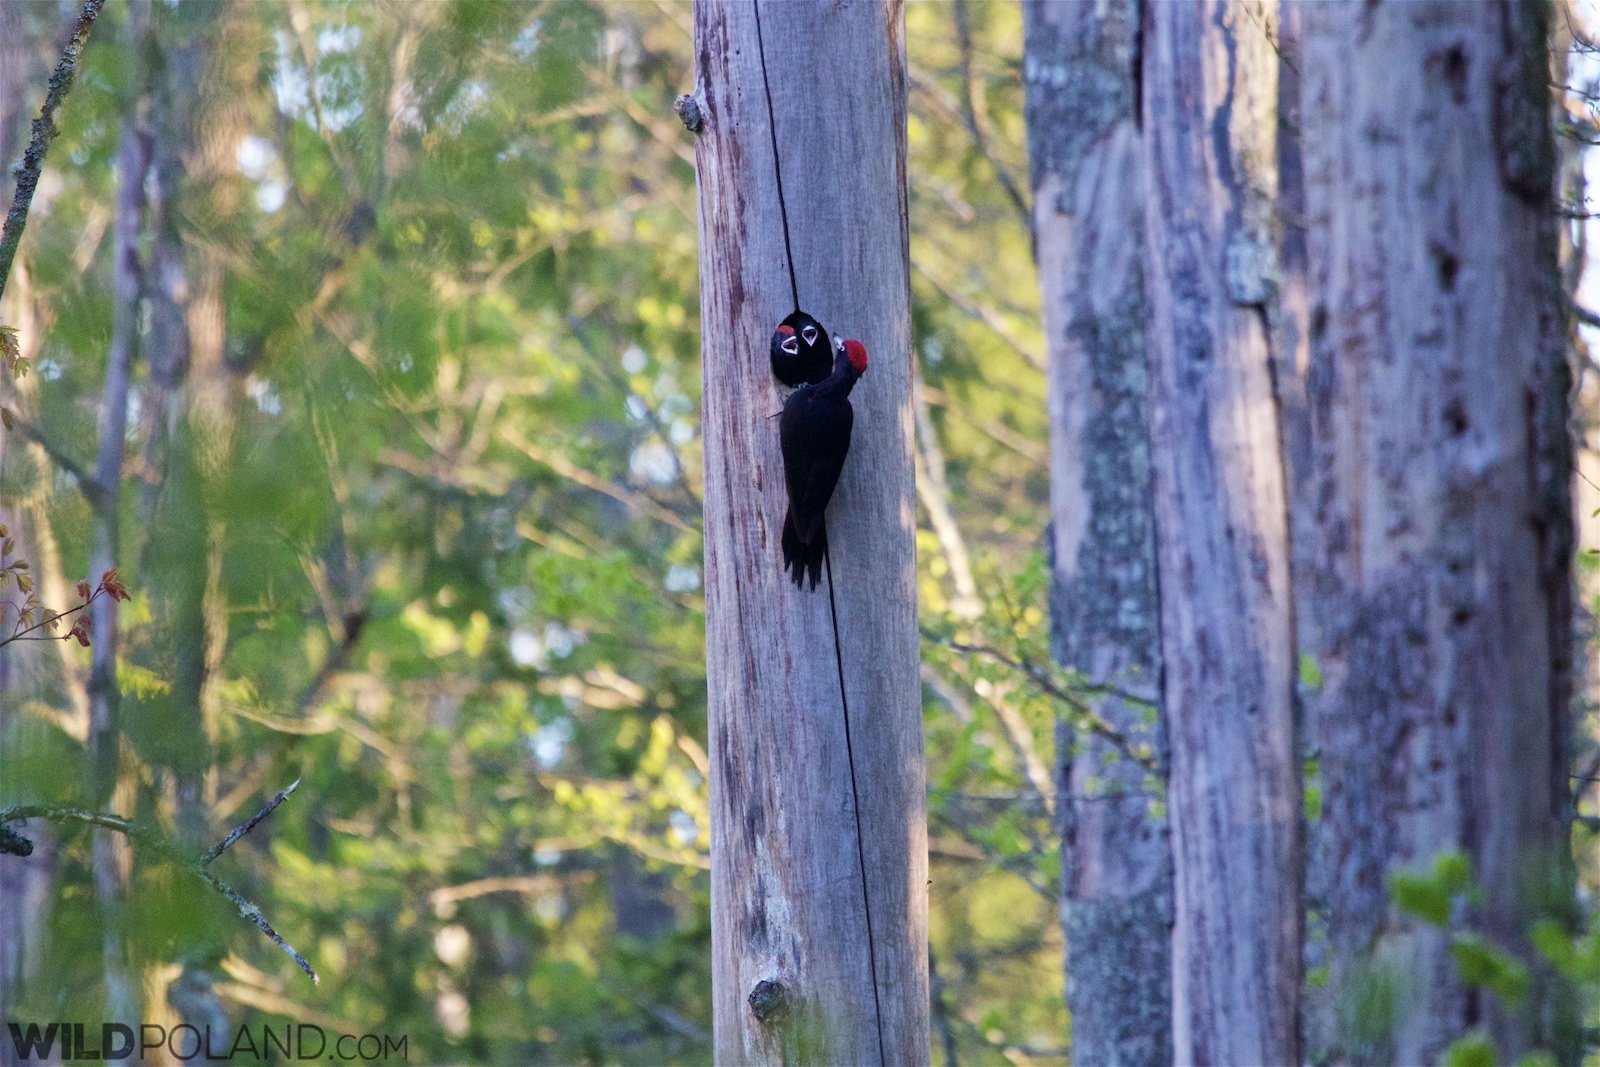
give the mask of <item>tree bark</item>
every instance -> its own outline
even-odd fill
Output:
[[[1316,491],[1313,654],[1324,681],[1311,696],[1322,763],[1332,981],[1337,1002],[1346,1007],[1374,986],[1390,989],[1391,1013],[1352,1019],[1334,1056],[1368,1062],[1436,1062],[1452,1040],[1485,1021],[1506,1061],[1541,1045],[1576,1060],[1577,1047],[1542,984],[1512,1012],[1488,992],[1464,987],[1448,946],[1462,925],[1534,963],[1526,937],[1530,922],[1570,904],[1566,714],[1570,691],[1570,451],[1549,113],[1546,5],[1433,3],[1365,9],[1316,5],[1306,13],[1304,118],[1310,253],[1314,273],[1309,398]],[[1396,870],[1426,868],[1441,853],[1465,854],[1485,894],[1451,929],[1438,929],[1393,907],[1385,889]]]
[[[1171,747],[1169,786],[1175,893],[1173,941],[1173,1056],[1178,1063],[1298,1063],[1301,777],[1295,742],[1293,626],[1288,566],[1286,495],[1273,375],[1269,319],[1275,299],[1274,213],[1276,192],[1277,58],[1258,4],[1150,4],[1145,9],[1142,93],[1146,180],[1146,286],[1149,326],[1151,429],[1159,568],[1164,699]]]
[[[138,346],[138,306],[143,284],[139,245],[144,203],[143,192],[149,157],[142,131],[136,128],[135,107],[125,109],[118,151],[118,177],[113,256],[113,321],[100,409],[97,460],[90,496],[92,529],[89,563],[93,582],[116,565],[120,552],[120,510],[129,389]],[[133,802],[122,773],[122,731],[116,675],[118,610],[115,598],[102,595],[91,605],[92,640],[89,682],[89,793],[94,809],[113,812]],[[102,829],[94,834],[92,864],[97,900],[104,926],[102,937],[107,1018],[134,1018],[137,993],[123,935],[124,855],[129,843],[120,835]]]
[[[1057,659],[1141,702],[1108,693],[1094,702],[1097,713],[1125,736],[1148,744],[1164,768],[1166,744],[1160,713],[1160,639],[1151,479],[1143,266],[1143,187],[1136,73],[1139,15],[1137,0],[1095,5],[1029,0],[1024,4],[1026,104],[1036,246],[1049,365],[1053,646]],[[1058,726],[1059,797],[1062,838],[1061,912],[1066,944],[1066,991],[1076,1063],[1171,1063],[1172,866],[1167,823],[1143,768],[1097,736],[1075,737],[1065,720]]]
[[[702,2],[695,5],[697,106],[681,109],[697,136],[704,385],[706,585],[712,828],[712,911],[716,1052],[719,1062],[927,1063],[929,1059],[925,800],[916,624],[903,17],[898,3],[812,5]],[[850,456],[828,512],[839,655],[826,586],[798,592],[781,570],[780,537],[786,502],[775,420],[784,398],[768,367],[768,338],[793,305],[785,246],[785,206],[799,300],[832,331],[864,341],[872,363],[852,395],[856,423]],[[783,173],[780,205],[762,50]]]

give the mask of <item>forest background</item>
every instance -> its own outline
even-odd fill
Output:
[[[694,145],[670,106],[693,82],[687,3],[288,3],[108,4],[66,104],[0,318],[15,329],[31,372],[3,388],[14,428],[0,438],[0,518],[41,602],[66,608],[109,530],[131,599],[116,616],[115,693],[94,691],[94,644],[17,642],[0,650],[0,805],[38,801],[114,810],[204,847],[297,779],[299,791],[215,865],[319,971],[318,987],[218,896],[159,857],[77,827],[29,823],[34,855],[0,863],[0,1011],[7,1019],[310,1021],[344,1033],[408,1035],[412,1062],[707,1062],[711,1052]],[[1050,770],[1055,735],[1042,538],[1048,510],[1044,359],[1027,219],[1019,9],[988,3],[909,7],[909,126],[922,617],[930,635],[963,634],[1017,662],[925,642],[936,1048],[965,1062],[1061,1060],[1066,1043]],[[77,6],[46,1],[0,4],[0,157],[17,159]],[[128,413],[119,493],[95,488],[101,401],[125,387]],[[130,190],[118,176],[143,165],[145,182]],[[118,382],[119,333],[132,373]],[[108,878],[125,903],[102,907]]]
[[[30,372],[0,385],[0,520],[7,528],[0,599],[69,606],[76,583],[114,562],[133,597],[113,615],[118,640],[19,642],[0,648],[0,805],[43,803],[119,811],[200,851],[296,780],[297,792],[215,865],[318,970],[319,985],[171,859],[78,826],[29,822],[32,856],[0,858],[0,1017],[316,1023],[341,1033],[407,1035],[412,1062],[709,1062],[710,989],[694,149],[671,104],[693,81],[688,4],[405,0],[359,3],[108,4],[94,30],[0,308]],[[1014,3],[908,4],[910,200],[922,670],[929,790],[932,1029],[940,1062],[1064,1062],[1071,1033],[1063,997],[1055,769],[1074,722],[1072,678],[1050,658],[1046,361],[1030,242],[1021,13]],[[0,159],[18,158],[77,4],[0,2]],[[1580,35],[1570,58],[1564,195],[1586,216],[1582,157],[1600,70]],[[1582,897],[1599,885],[1593,723],[1579,722],[1576,850]],[[1596,601],[1600,462],[1579,436],[1582,626]],[[1583,306],[1600,307],[1582,258],[1589,221],[1574,218],[1565,277]],[[1575,423],[1591,434],[1598,378],[1580,342]],[[103,479],[106,399],[128,412],[111,483]],[[1578,673],[1587,710],[1595,677],[1592,654]]]

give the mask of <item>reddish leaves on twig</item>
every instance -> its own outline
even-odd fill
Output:
[[[78,582],[76,590],[80,602],[62,611],[49,611],[38,600],[28,561],[24,559],[5,561],[15,549],[15,540],[4,525],[0,523],[0,590],[14,581],[25,599],[20,603],[0,600],[0,620],[8,607],[17,611],[12,633],[0,639],[0,648],[16,640],[76,640],[83,648],[90,645],[91,617],[86,610],[98,597],[107,596],[119,602],[128,600],[130,595],[115,566],[104,572],[97,586],[91,587],[87,580]],[[68,632],[63,635],[55,635],[56,623],[70,616],[75,616]]]

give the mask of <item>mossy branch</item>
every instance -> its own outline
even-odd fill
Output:
[[[13,200],[0,235],[0,295],[4,290],[20,243],[46,154],[58,132],[55,120],[60,107],[72,85],[81,56],[94,22],[106,0],[85,0],[72,34],[50,79],[47,94],[39,118],[33,121],[30,142],[16,170],[16,187]]]
[[[283,939],[267,921],[261,909],[209,871],[208,864],[272,813],[300,785],[298,779],[273,798],[261,811],[232,831],[218,844],[197,857],[178,847],[162,832],[116,816],[74,807],[36,804],[0,808],[0,854],[27,856],[33,852],[33,842],[8,824],[34,818],[61,823],[77,822],[120,833],[198,879],[227,899],[240,917],[250,922],[278,946],[317,984],[320,979],[305,957]]]

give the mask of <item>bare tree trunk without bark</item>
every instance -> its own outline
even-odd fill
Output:
[[[926,835],[917,631],[907,224],[903,15],[897,2],[821,5],[699,2],[695,10],[704,392],[706,589],[712,810],[712,909],[716,1057],[722,1063],[926,1063],[929,1059]],[[856,421],[851,453],[828,513],[841,668],[826,586],[798,592],[781,570],[780,536],[786,505],[775,415],[784,399],[767,365],[768,338],[793,306],[762,64],[764,50],[800,302],[840,336],[861,338],[872,362],[852,396]]]
[[[1049,364],[1053,586],[1051,600],[1054,652],[1060,661],[1145,703],[1110,694],[1097,699],[1094,710],[1121,734],[1148,745],[1164,769],[1166,745],[1160,711],[1160,638],[1148,412],[1149,365],[1145,346],[1143,193],[1137,87],[1139,4],[1134,0],[1098,5],[1029,0],[1024,5],[1027,112],[1036,245]],[[1059,801],[1062,835],[1061,911],[1066,944],[1066,991],[1075,1061],[1094,1064],[1171,1063],[1172,865],[1167,823],[1145,769],[1098,736],[1076,737],[1064,719],[1058,728]]]
[[[1293,624],[1288,562],[1287,505],[1273,373],[1269,319],[1276,299],[1274,238],[1278,61],[1258,4],[1154,3],[1144,9],[1143,100],[1146,180],[1146,282],[1165,709],[1168,717],[1175,902],[1173,940],[1173,1055],[1178,1064],[1298,1063],[1298,1009],[1301,971],[1301,775],[1295,737]]]
[[[1306,11],[1304,118],[1310,253],[1314,274],[1309,395],[1317,505],[1314,589],[1304,602],[1316,615],[1314,656],[1324,682],[1311,696],[1325,786],[1323,823],[1334,994],[1342,1012],[1334,1056],[1365,1062],[1438,1062],[1452,1040],[1485,1023],[1506,1062],[1540,1046],[1576,1059],[1575,1036],[1526,939],[1531,921],[1569,908],[1567,713],[1571,680],[1571,520],[1565,329],[1560,304],[1544,3],[1466,4],[1432,2],[1359,9],[1316,5]],[[1397,869],[1424,869],[1449,852],[1468,856],[1485,895],[1446,931],[1396,909],[1385,889]],[[1513,1011],[1489,992],[1464,986],[1449,948],[1461,925],[1532,963],[1536,987]],[[1390,990],[1387,1015],[1351,1010],[1373,987]]]

